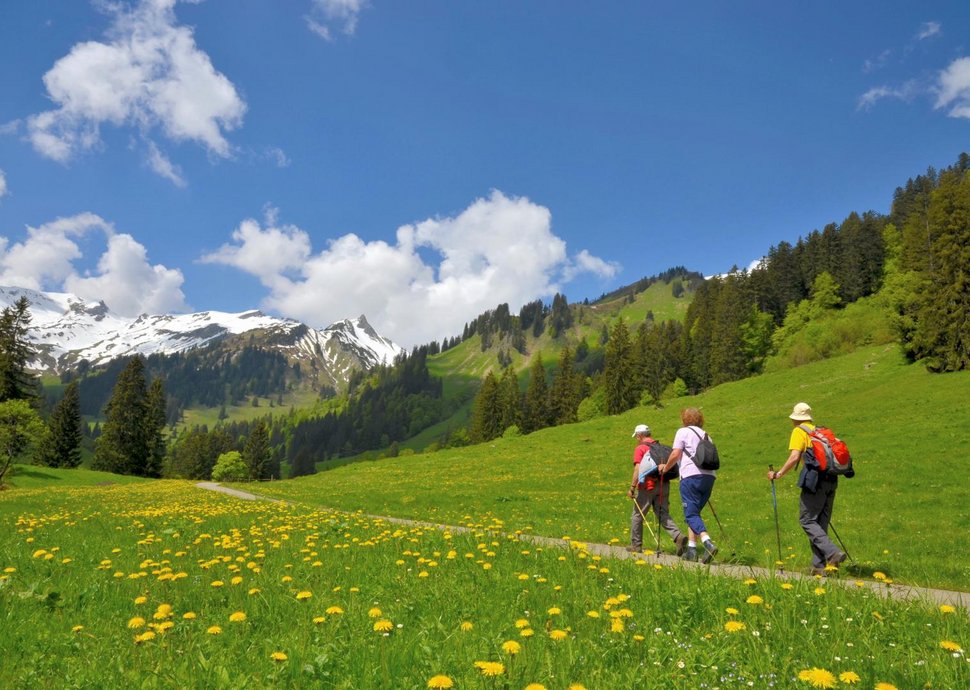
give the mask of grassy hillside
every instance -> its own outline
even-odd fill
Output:
[[[14,465],[12,473],[7,479],[7,483],[13,488],[59,488],[93,486],[104,486],[114,484],[129,484],[150,481],[146,479],[80,468],[72,469],[53,468],[44,466],[24,465]]]
[[[259,486],[264,493],[345,509],[463,524],[490,515],[510,529],[585,540],[626,542],[631,502],[624,496],[630,472],[631,431],[636,422],[649,422],[659,438],[669,441],[677,427],[680,406],[700,405],[724,460],[712,501],[725,528],[722,535],[709,512],[704,515],[714,536],[721,542],[725,559],[734,550],[738,561],[768,565],[777,559],[770,486],[765,477],[769,462],[778,467],[784,460],[791,426],[787,416],[794,402],[805,400],[814,406],[818,421],[833,427],[849,444],[857,463],[857,478],[841,482],[833,523],[857,562],[860,576],[879,570],[897,581],[968,589],[970,559],[957,541],[970,527],[967,461],[961,449],[970,447],[970,420],[965,401],[970,372],[933,376],[917,365],[907,365],[895,346],[870,347],[843,357],[721,386],[694,398],[684,398],[662,410],[640,408],[618,416],[544,430],[525,437],[433,454],[346,466],[308,478]],[[797,490],[791,475],[777,485],[783,547],[791,569],[808,568],[808,545],[797,523]],[[678,494],[672,497],[674,516],[683,524]]]

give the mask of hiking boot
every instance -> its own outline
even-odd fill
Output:
[[[829,573],[828,572],[825,567],[812,567],[810,570],[810,574],[814,576],[827,577]]]
[[[710,563],[713,558],[717,553],[718,549],[714,542],[709,540],[703,542],[705,553],[702,558],[702,563],[706,564]]]
[[[684,535],[680,535],[675,541],[676,549],[676,556],[681,557],[685,553],[687,546],[687,539]]]
[[[847,556],[845,553],[840,551],[827,560],[827,567],[830,567],[837,570],[839,565],[846,560]]]
[[[630,553],[641,553],[642,551],[642,546],[637,546],[631,545],[626,547],[625,546],[625,551],[629,552]]]
[[[687,546],[682,556],[683,560],[690,561],[697,561],[697,551],[696,547]]]

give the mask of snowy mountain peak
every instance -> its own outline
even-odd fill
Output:
[[[261,347],[278,350],[294,361],[315,360],[313,368],[328,385],[340,386],[348,380],[350,371],[390,362],[404,350],[372,329],[364,316],[340,321],[321,331],[309,327],[297,321],[269,316],[258,310],[230,313],[211,311],[186,314],[141,315],[135,318],[123,317],[113,313],[103,301],[88,301],[67,293],[48,293],[21,288],[0,286],[0,308],[11,305],[23,295],[30,301],[31,328],[28,336],[39,353],[32,368],[58,373],[74,368],[84,359],[92,366],[104,364],[113,359],[130,355],[175,354],[219,342],[230,344],[236,337],[246,334],[247,343],[254,343],[257,336]]]

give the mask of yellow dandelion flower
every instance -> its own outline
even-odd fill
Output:
[[[850,671],[846,671],[839,674],[839,680],[843,683],[852,685],[861,681],[861,677],[857,673]]]
[[[259,594],[261,590],[258,588],[252,588],[248,590],[248,594],[252,596],[253,595]]]
[[[875,685],[874,690],[899,690],[896,686],[892,684],[884,682],[880,682]]]
[[[752,605],[760,605],[764,603],[763,597],[756,595],[751,595],[746,599],[746,603]]]
[[[72,627],[72,632],[76,633],[81,631],[85,628],[84,627],[83,625],[76,625]]]
[[[234,576],[230,581],[231,584],[235,586],[240,584],[243,582],[243,578],[240,576]]]
[[[206,632],[211,635],[218,635],[222,633],[222,628],[217,625],[213,625],[208,628]]]
[[[549,634],[550,638],[555,641],[560,641],[565,639],[568,637],[568,633],[566,631],[558,629],[553,629]]]
[[[230,622],[244,622],[247,618],[247,614],[241,611],[237,611],[232,613],[229,617]]]
[[[586,690],[585,686],[582,685],[577,683],[574,683],[569,685],[567,690]]]
[[[380,618],[383,614],[380,608],[374,607],[368,611],[368,617],[373,618]]]
[[[944,605],[940,605],[939,610],[942,614],[951,614],[955,613],[956,609],[954,606],[945,604]]]
[[[312,622],[317,625],[324,623],[326,619],[324,616],[317,616],[312,619]]]
[[[134,604],[137,605],[141,605],[147,602],[147,597],[143,596],[139,596],[134,599]]]
[[[752,578],[748,578],[744,580],[744,584],[749,586],[757,584],[757,580],[756,580]]]
[[[790,590],[794,588],[794,584],[787,582],[781,584],[781,588],[785,590]]]
[[[431,690],[447,690],[454,687],[454,683],[451,678],[445,675],[439,675],[434,676],[427,681],[427,687]]]
[[[184,620],[193,620],[197,618],[197,614],[194,612],[189,611],[191,612],[187,612],[182,616]]]
[[[799,679],[809,683],[814,687],[826,689],[833,688],[837,686],[837,680],[834,674],[824,669],[814,667],[799,673]]]
[[[596,619],[596,618],[600,618],[600,613],[595,610],[591,610],[586,613],[588,617]]]
[[[820,596],[824,595],[826,591],[825,588],[821,587],[816,587],[814,590],[814,594],[818,596]]]
[[[884,617],[877,611],[873,611],[873,615],[877,620],[882,621],[884,620]]]
[[[381,633],[385,633],[389,632],[393,630],[393,624],[390,620],[384,619],[376,621],[373,625],[373,631]]]
[[[619,618],[614,618],[611,623],[611,632],[616,633],[620,633],[624,632],[625,628],[623,621]]]
[[[556,607],[552,607],[547,610],[548,615],[560,615],[562,612],[560,608]]]
[[[138,629],[143,628],[146,622],[144,618],[140,617],[132,617],[128,622],[127,627],[131,629]]]
[[[304,601],[309,599],[312,597],[312,593],[308,591],[302,591],[296,594],[296,599],[300,601]]]
[[[327,615],[340,615],[344,613],[344,611],[341,607],[337,606],[330,606],[325,611]]]
[[[525,619],[518,619],[514,624],[517,629],[520,629],[525,628],[529,626],[529,621]]]
[[[498,676],[504,674],[505,670],[504,664],[499,662],[481,661],[477,661],[473,664],[480,671],[483,676],[490,677]]]
[[[287,575],[281,578],[281,582],[283,583],[287,583],[292,582],[293,578],[291,576]]]
[[[147,631],[138,635],[134,638],[134,642],[137,644],[155,639],[156,633],[152,631]]]
[[[873,578],[877,580],[885,580],[887,576],[886,575],[886,574],[880,571],[877,571],[873,573]]]
[[[156,630],[160,633],[164,633],[168,630],[174,627],[174,623],[168,620],[161,623],[156,626]]]
[[[725,623],[724,628],[727,632],[732,633],[738,632],[745,629],[746,625],[742,622],[738,621],[729,621]]]
[[[473,623],[469,621],[462,621],[459,627],[462,632],[467,632],[471,631],[474,627]]]
[[[545,686],[539,683],[529,683],[525,688],[525,690],[546,690]]]
[[[729,607],[725,609],[728,614],[731,615],[737,615],[739,614],[739,610],[735,608],[731,607]]]
[[[530,628],[524,628],[520,630],[520,636],[526,638],[530,637],[534,635],[534,631]]]
[[[220,580],[216,580],[211,583],[211,587],[217,588],[222,587],[224,586],[224,582]]]
[[[284,652],[278,651],[274,651],[270,656],[271,659],[276,662],[283,662],[288,660],[288,656]]]
[[[952,652],[958,652],[962,651],[961,646],[957,643],[949,640],[945,640],[940,642],[940,647],[945,650]]]
[[[517,654],[521,651],[521,645],[517,642],[513,640],[509,640],[502,644],[502,650],[506,653],[513,656]]]

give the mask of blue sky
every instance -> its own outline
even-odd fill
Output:
[[[103,299],[118,313],[262,309],[319,326],[364,312],[379,331],[407,346],[460,333],[463,322],[503,301],[518,306],[560,291],[577,302],[676,265],[710,274],[749,264],[779,240],[793,240],[857,210],[888,211],[893,189],[928,166],[945,167],[970,145],[970,2],[666,3],[658,2],[301,0],[33,1],[3,4],[0,19],[0,282]]]

